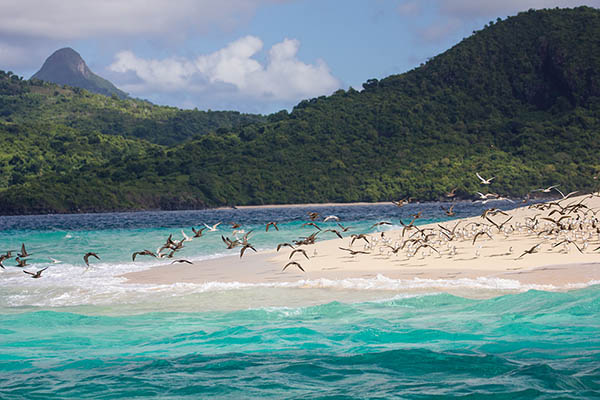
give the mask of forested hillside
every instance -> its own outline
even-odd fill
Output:
[[[368,79],[361,90],[339,90],[334,94],[300,102],[290,113],[284,111],[265,117],[226,112],[183,111],[138,101],[101,97],[83,91],[26,81],[4,73],[0,79],[0,136],[5,150],[1,157],[0,211],[4,213],[99,211],[120,209],[189,208],[235,204],[389,200],[407,196],[422,200],[436,200],[455,187],[460,197],[469,198],[482,189],[474,173],[496,177],[489,190],[518,197],[537,187],[559,184],[563,191],[593,189],[600,169],[600,10],[582,7],[575,9],[530,11],[493,23],[412,71],[378,80]]]

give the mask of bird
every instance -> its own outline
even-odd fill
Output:
[[[178,259],[173,261],[172,260],[171,264],[178,263],[185,263],[193,265],[194,264],[190,261],[185,259]]]
[[[445,213],[448,216],[454,216],[457,214],[454,212],[453,211],[455,204],[453,203],[449,209],[444,208],[446,207],[440,206],[440,207]]]
[[[340,218],[334,215],[330,215],[326,217],[325,217],[323,221],[324,222],[332,221],[336,221],[336,222],[340,220]]]
[[[481,235],[486,234],[490,239],[494,239],[493,238],[487,231],[481,231],[476,234],[475,235],[473,239],[472,244],[475,244],[475,242],[479,236],[483,236]]]
[[[302,253],[306,258],[306,259],[310,259],[305,251],[306,250],[300,249],[296,249],[292,251],[289,256],[288,259],[290,259],[292,258],[294,254],[298,253]]]
[[[230,225],[231,225],[231,229],[237,229],[241,227],[241,224],[235,222],[231,222]]]
[[[100,258],[96,253],[92,252],[87,252],[83,257],[83,259],[86,265],[89,267],[89,257],[92,256],[100,260]]]
[[[353,234],[352,236],[351,234],[352,240],[351,239],[351,244],[352,246],[354,242],[359,239],[363,239],[365,242],[369,243],[369,240],[368,240],[366,235],[364,234]]]
[[[202,228],[198,230],[196,230],[193,226],[191,229],[194,234],[194,238],[198,238],[202,236],[203,232],[206,228]]]
[[[27,253],[24,242],[23,244],[22,242],[21,253],[16,254],[21,258],[25,258],[30,256],[32,254]]]
[[[222,241],[226,244],[227,248],[228,249],[232,249],[239,245],[241,245],[241,242],[238,240],[231,240],[230,238],[222,236],[221,234]]]
[[[272,221],[268,223],[267,222],[266,228],[266,232],[270,231],[269,230],[269,227],[272,226],[278,231],[279,231],[279,229],[277,225],[277,222]]]
[[[36,279],[41,277],[42,272],[49,268],[47,267],[44,268],[34,273],[27,271],[24,270],[23,272],[27,274],[31,275],[32,278],[36,278]]]
[[[353,256],[359,254],[370,254],[369,252],[353,250],[351,249],[339,247],[339,249],[346,251],[347,251]]]
[[[181,232],[183,237],[182,242],[187,241],[192,241],[193,239],[194,238],[190,238],[182,229]]]
[[[20,257],[16,257],[15,259],[17,263],[17,267],[24,267],[28,265],[26,259],[21,259]]]
[[[400,208],[401,207],[402,207],[406,204],[410,203],[410,200],[412,200],[408,197],[405,198],[397,201],[391,201],[392,203],[393,204]]]
[[[279,243],[277,246],[276,250],[278,251],[283,247],[292,247],[290,248],[294,249],[294,246],[292,244],[288,243]]]
[[[305,271],[302,267],[298,262],[293,261],[288,263],[283,267],[282,272],[289,266],[295,266],[299,268],[302,272],[306,272]]]
[[[307,226],[312,226],[319,230],[320,232],[321,228],[318,225],[313,222],[308,222],[306,223],[305,223],[301,225],[302,227]]]
[[[419,245],[414,252],[415,256],[419,250],[420,249],[426,247],[430,248],[436,252],[436,253],[440,254],[438,250],[434,247],[427,243],[423,243]]]
[[[378,226],[387,225],[392,225],[392,223],[390,222],[384,221],[380,221],[382,222],[378,222],[372,225],[369,229],[372,229]]]
[[[0,261],[0,269],[1,267],[4,271],[5,267],[2,263],[2,261]]]
[[[571,196],[577,193],[579,192],[577,191],[575,191],[571,192],[566,195],[565,195],[557,188],[554,189],[562,196],[562,200],[568,199]]]
[[[451,192],[446,193],[446,197],[451,198],[455,197],[456,195],[455,193],[457,189],[455,186],[455,188],[450,191]]]
[[[153,252],[149,250],[145,250],[141,251],[135,252],[132,254],[132,261],[136,261],[135,260],[138,255],[144,255],[151,256],[155,258],[157,258],[157,255]]]
[[[532,254],[536,252],[537,252],[538,247],[543,243],[539,243],[535,245],[528,250],[525,250],[517,259],[521,258],[525,255],[528,254]]]
[[[309,216],[311,221],[315,221],[320,215],[319,213],[315,212],[309,212],[307,213]]]
[[[476,173],[477,177],[479,178],[481,182],[479,183],[487,185],[491,184],[491,181],[496,178],[494,177],[487,179],[485,179],[478,174],[480,173]]]
[[[536,191],[547,193],[551,192],[551,190],[556,188],[560,185],[555,185],[545,188],[543,188],[532,190],[532,192],[538,192]]]
[[[212,227],[207,225],[207,224],[204,223],[204,224],[206,228],[207,229],[212,232],[213,232],[217,231],[217,227],[222,223],[220,222],[217,223],[212,226]]]
[[[343,237],[339,231],[335,229],[328,229],[322,232],[325,232],[323,233],[327,232],[331,232],[335,234],[341,239],[343,239]]]
[[[63,262],[60,260],[58,260],[51,257],[49,257],[49,258],[53,264],[57,264]]]
[[[339,223],[337,225],[339,226],[342,231],[342,232],[346,232],[350,229],[352,228],[350,227],[345,227]]]
[[[256,250],[253,246],[249,244],[246,244],[241,248],[240,253],[240,257],[241,259],[246,249],[250,248],[251,249],[255,252],[256,252]]]

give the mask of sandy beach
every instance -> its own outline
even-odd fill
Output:
[[[587,195],[567,199],[547,209],[526,206],[485,218],[478,216],[436,224],[418,226],[422,233],[413,228],[403,234],[402,230],[390,230],[383,233],[374,228],[369,232],[347,232],[342,239],[330,239],[334,233],[320,233],[321,241],[302,247],[310,259],[297,252],[290,260],[291,248],[285,247],[279,252],[272,250],[255,253],[248,251],[241,260],[237,251],[232,250],[234,255],[195,263],[159,266],[148,270],[123,275],[130,283],[155,284],[222,282],[245,282],[252,283],[306,280],[386,277],[392,279],[415,280],[437,280],[445,282],[449,280],[499,278],[552,289],[567,289],[600,282],[600,251],[594,251],[600,244],[593,211],[600,207],[600,198]],[[351,245],[350,233],[368,233],[369,244],[360,238]],[[281,271],[289,261],[299,262],[305,272],[292,265]],[[558,210],[570,206],[561,212],[566,216],[558,224],[544,218],[557,219],[563,217]],[[369,253],[353,255],[339,247]],[[431,235],[426,242],[416,242],[415,238]],[[440,225],[455,233],[450,241],[447,232]],[[404,244],[405,248],[394,253],[393,249]],[[490,202],[490,208],[502,206],[498,203]],[[533,253],[525,252],[539,244]],[[496,225],[500,225],[507,220],[500,230]]]

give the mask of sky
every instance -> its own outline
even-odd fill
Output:
[[[577,1],[523,0],[220,0],[0,0],[0,70],[11,71],[28,79],[40,68],[46,58],[59,48],[70,47],[79,52],[93,72],[109,80],[133,97],[146,99],[156,104],[191,109],[233,110],[265,114],[291,108],[301,100],[330,94],[337,90],[352,87],[359,90],[367,79],[384,77],[413,69],[430,58],[450,48],[492,20],[507,17],[532,8],[576,7],[582,5],[600,8],[600,0]]]

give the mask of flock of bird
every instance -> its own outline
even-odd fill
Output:
[[[409,259],[421,252],[423,258],[434,253],[440,258],[445,254],[452,258],[457,252],[456,242],[468,241],[474,246],[478,240],[485,238],[492,239],[494,234],[502,234],[505,238],[516,232],[538,237],[541,241],[519,255],[517,259],[538,252],[544,243],[550,243],[553,249],[559,246],[568,253],[570,245],[583,253],[596,235],[600,241],[600,221],[596,216],[597,211],[586,206],[585,200],[600,194],[591,194],[578,201],[567,202],[576,192],[564,195],[556,185],[531,191],[549,193],[554,190],[563,197],[556,201],[532,204],[528,206],[539,211],[534,217],[526,217],[524,222],[511,223],[513,218],[499,208],[487,208],[481,215],[481,221],[457,222],[452,228],[439,224],[435,227],[420,227],[414,224],[421,216],[421,212],[412,215],[409,222],[399,221],[402,228],[396,239],[384,231],[372,232],[376,228],[393,224],[389,221],[381,221],[372,225],[367,232],[350,234],[348,247],[337,247],[351,256],[385,253],[389,256],[403,254]],[[281,270],[293,267],[306,272],[300,261],[296,257],[308,259],[317,254],[315,249],[311,256],[304,248],[312,245],[329,232],[342,240],[351,228],[340,224],[340,218],[334,215],[322,216],[316,212],[308,212],[309,221],[303,223],[302,227],[312,227],[316,231],[292,241],[277,244],[277,252],[286,247],[290,247],[288,261]],[[189,260],[176,257],[177,253],[185,247],[185,243],[201,237],[207,232],[218,232],[220,222],[211,226],[204,224],[203,228],[191,228],[193,235],[189,236],[181,229],[182,239],[175,240],[172,234],[154,251],[146,249],[133,252],[132,262],[142,255],[159,259],[174,259],[170,264],[181,263],[194,264]],[[250,241],[253,230],[245,231],[239,223],[231,222],[232,238],[220,235],[226,250],[239,249],[240,259],[248,250],[257,251]],[[20,252],[15,255],[16,267],[26,268],[29,254],[23,242]],[[483,204],[493,200],[514,201],[496,194],[477,192]],[[12,258],[16,250],[9,250],[0,255],[0,268],[5,269],[4,262]],[[265,232],[279,231],[278,222],[270,220],[265,227]],[[83,255],[84,264],[89,268],[90,256],[100,260],[100,256],[94,252],[88,252]],[[34,272],[22,270],[33,278],[40,278],[47,267]],[[453,201],[449,208],[440,206],[449,217],[455,216]],[[409,197],[392,203],[399,208],[411,202]],[[476,173],[482,185],[490,185],[494,177],[487,179]],[[446,194],[448,198],[454,200],[456,188]],[[364,245],[361,249],[352,248],[357,241]],[[529,193],[522,203],[527,203],[530,199]],[[329,223],[327,230],[322,223]],[[50,258],[53,263],[61,262]],[[511,247],[508,254],[513,253]]]

